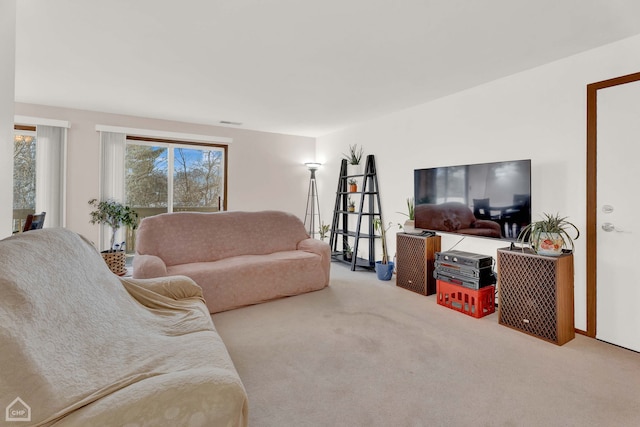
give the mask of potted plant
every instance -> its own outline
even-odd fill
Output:
[[[399,225],[400,229],[407,233],[413,233],[415,230],[415,208],[414,199],[415,198],[411,197],[406,199],[407,208],[409,213],[397,212],[403,215],[408,217],[408,218],[403,225]]]
[[[383,280],[390,280],[393,274],[394,266],[393,261],[389,261],[386,242],[386,232],[391,228],[392,224],[390,221],[388,225],[385,229],[380,218],[378,217],[373,219],[374,229],[379,232],[382,244],[382,261],[376,261],[375,267],[378,279]]]
[[[361,160],[363,155],[363,147],[358,147],[357,143],[349,146],[349,150],[348,153],[343,153],[344,157],[347,161],[347,175],[360,175],[363,173],[362,170]]]
[[[353,178],[352,178],[348,180],[349,188],[349,192],[357,192],[357,180]]]
[[[355,212],[355,201],[353,200],[349,197],[348,200],[348,212]]]
[[[518,241],[524,244],[528,244],[537,254],[544,255],[557,256],[563,253],[563,248],[569,248],[572,252],[574,249],[574,240],[578,239],[580,235],[578,228],[572,223],[567,220],[567,217],[562,217],[558,214],[551,214],[543,213],[543,220],[535,221],[523,228],[518,235]],[[571,236],[575,231],[575,236]]]
[[[330,229],[330,226],[327,224],[322,223],[320,226],[319,230],[319,234],[322,241],[327,237],[327,234]]]
[[[344,253],[344,259],[347,261],[351,261],[353,256],[353,251],[349,244],[346,242],[344,242],[344,249],[343,247]]]
[[[112,200],[100,201],[96,199],[92,199],[88,202],[94,209],[90,214],[90,224],[107,224],[111,229],[110,245],[108,249],[101,252],[102,255],[109,267],[115,274],[121,275],[126,274],[124,242],[121,244],[116,244],[115,239],[118,230],[124,225],[136,230],[138,223],[138,214],[131,208],[122,204]]]

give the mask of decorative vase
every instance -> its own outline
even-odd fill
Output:
[[[125,251],[119,250],[121,251],[105,251],[101,252],[102,256],[110,270],[115,274],[119,276],[123,276],[127,271],[126,266],[126,255]]]
[[[536,249],[537,254],[541,255],[552,256],[558,256],[562,254],[563,244],[563,239],[559,234],[555,233],[549,233],[543,232],[536,236],[537,237],[534,246]]]
[[[394,267],[394,262],[388,260],[387,264],[384,264],[380,261],[376,261],[375,268],[376,273],[379,280],[387,281],[391,279],[393,275]]]

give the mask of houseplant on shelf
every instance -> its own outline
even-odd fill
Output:
[[[580,235],[578,228],[572,223],[567,220],[567,217],[562,217],[558,214],[551,214],[543,213],[543,220],[535,221],[523,228],[519,234],[517,240],[523,244],[528,244],[537,254],[542,255],[557,256],[563,254],[563,248],[569,248],[572,252],[574,249],[574,240],[578,239]],[[575,232],[575,236],[572,237],[573,232]]]
[[[349,188],[349,192],[357,192],[357,180],[352,178],[348,180]]]
[[[122,245],[116,245],[115,240],[116,235],[121,226],[126,226],[136,230],[138,223],[138,214],[131,208],[122,204],[112,200],[100,201],[96,199],[92,199],[88,202],[94,209],[90,214],[90,224],[107,224],[111,229],[110,248],[101,252],[101,253],[111,271],[119,275],[126,274],[124,241]]]
[[[347,242],[344,242],[344,249],[343,247],[344,253],[344,257],[345,261],[352,261],[353,254],[353,250]]]
[[[363,147],[358,147],[357,143],[349,146],[349,150],[348,153],[343,153],[344,157],[347,161],[347,175],[362,175],[363,169],[361,163],[362,158],[363,154]]]
[[[348,212],[355,212],[355,201],[353,200],[349,197],[348,200]]]
[[[380,235],[382,246],[382,261],[376,261],[375,268],[377,275],[378,279],[383,280],[390,280],[393,274],[394,266],[393,261],[389,261],[386,242],[386,232],[391,228],[392,224],[390,221],[388,225],[385,229],[380,218],[378,217],[373,219],[374,229],[380,233]]]

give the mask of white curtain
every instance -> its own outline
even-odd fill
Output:
[[[38,125],[36,131],[36,192],[35,209],[36,213],[46,212],[44,227],[65,227],[65,206],[66,146],[66,128]]]
[[[101,147],[100,194],[99,201],[112,200],[125,204],[125,163],[126,135],[122,133],[106,132],[100,132]],[[100,248],[107,250],[110,243],[111,232],[110,227],[103,225],[100,236]],[[124,230],[122,227],[116,236],[116,241],[120,242],[124,240]]]

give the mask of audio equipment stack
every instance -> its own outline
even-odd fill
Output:
[[[495,287],[496,279],[493,269],[493,258],[489,256],[459,251],[449,251],[445,252],[437,252],[434,264],[434,278],[436,279],[437,299],[438,304],[473,317],[479,318],[495,312]]]
[[[471,289],[476,290],[496,283],[496,278],[493,269],[493,258],[490,256],[453,250],[446,252],[436,252],[434,275],[436,279],[455,284]]]

